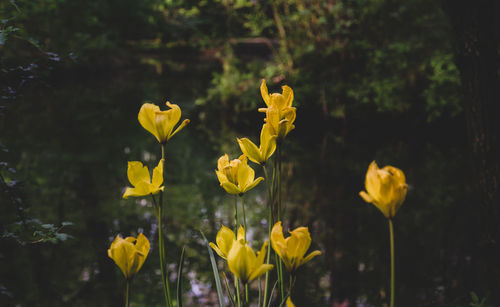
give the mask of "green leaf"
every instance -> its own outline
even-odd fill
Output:
[[[179,262],[177,280],[177,295],[178,307],[182,307],[182,273],[184,260],[185,250],[185,246],[183,246]]]
[[[218,293],[219,302],[220,306],[224,306],[224,299],[221,286],[220,277],[216,263],[213,253],[208,241],[202,231],[200,229],[200,232],[204,240],[208,250],[210,257],[212,267],[216,284],[217,293]]]

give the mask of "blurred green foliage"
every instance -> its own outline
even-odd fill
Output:
[[[8,179],[22,183],[21,195],[32,218],[54,239],[66,220],[74,224],[64,229],[72,238],[58,244],[20,245],[10,234],[1,238],[0,259],[9,265],[0,269],[0,304],[7,306],[122,306],[124,280],[105,252],[117,232],[125,236],[142,231],[152,241],[152,253],[132,285],[132,303],[143,306],[160,306],[162,297],[156,248],[156,224],[149,199],[120,200],[126,181],[126,163],[137,159],[153,166],[159,154],[155,141],[137,122],[137,113],[142,102],[161,104],[167,99],[179,105],[192,123],[167,145],[167,220],[168,258],[174,273],[182,246],[186,245],[185,306],[209,306],[215,302],[212,272],[199,228],[213,241],[220,224],[230,224],[232,202],[219,187],[214,172],[217,158],[226,152],[233,158],[239,154],[235,137],[258,138],[263,115],[255,110],[263,105],[258,88],[263,77],[273,93],[286,83],[294,89],[297,112],[296,129],[286,138],[284,168],[289,176],[285,183],[288,226],[309,226],[315,247],[325,253],[300,270],[293,298],[297,306],[324,306],[344,302],[354,305],[381,305],[387,301],[388,243],[386,222],[373,205],[366,205],[358,196],[368,164],[375,158],[380,166],[391,164],[404,170],[410,185],[407,200],[395,219],[397,304],[401,306],[453,306],[470,304],[472,291],[486,300],[493,285],[484,284],[479,272],[496,262],[484,260],[479,252],[477,201],[470,190],[471,172],[465,152],[466,136],[461,105],[459,73],[453,61],[451,27],[439,1],[347,0],[309,1],[183,0],[108,1],[59,0],[13,0],[0,2],[0,78],[7,81],[1,86],[0,141],[10,151],[1,153],[2,160],[18,171]],[[253,225],[257,246],[266,235],[264,187],[248,195],[249,225]],[[2,197],[1,233],[15,233],[4,227],[16,219],[16,205]],[[484,302],[473,298],[476,305]]]

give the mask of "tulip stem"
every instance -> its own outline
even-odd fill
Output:
[[[238,307],[241,307],[241,303],[239,287],[239,283],[238,279],[235,274],[235,284],[237,300],[238,303]]]
[[[243,196],[240,196],[242,210],[243,216],[243,220],[245,233],[244,238],[244,242],[247,243],[246,234],[247,236],[247,227],[246,220],[245,205]]]
[[[125,307],[129,307],[129,298],[130,282],[128,278],[126,281],[126,292],[125,303]]]
[[[391,217],[387,220],[389,221],[390,240],[390,244],[391,264],[391,280],[390,285],[391,291],[390,289],[391,294],[390,301],[390,307],[394,307],[394,301],[395,293],[394,295],[395,289],[395,272],[394,241],[394,236],[393,223]]]
[[[281,222],[281,213],[282,207],[281,200],[282,202],[281,195],[281,173],[282,167],[281,146],[281,142],[277,142],[277,203],[278,201],[277,220]],[[279,257],[277,261],[278,267],[278,273],[279,281],[280,285],[281,299],[284,300],[285,294],[284,295],[283,272],[282,261]]]
[[[234,229],[235,239],[237,239],[238,223],[238,216],[237,201],[238,197],[239,196],[235,195],[234,200]]]
[[[266,264],[270,264],[271,244],[271,232],[273,223],[272,218],[272,205],[273,201],[272,192],[272,184],[269,180],[269,177],[267,169],[265,164],[262,164],[263,169],[268,189],[268,207],[269,211],[268,222],[268,241],[269,243],[267,247],[267,255]],[[261,306],[266,306],[267,301],[267,297],[269,278],[269,271],[267,271],[265,277],[264,292],[263,305]]]
[[[163,216],[163,201],[164,191],[160,191],[159,194],[158,217],[159,246],[160,261],[160,265],[162,276],[162,281],[166,303],[168,307],[172,307],[172,303],[170,293],[168,276],[167,267],[167,262],[166,253],[164,248],[163,229],[163,222],[162,224]],[[165,144],[161,144],[161,158],[163,162],[162,168],[165,169]],[[163,170],[163,176],[165,177],[166,172]],[[166,179],[164,177],[163,179],[164,184]]]

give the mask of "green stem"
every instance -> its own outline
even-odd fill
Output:
[[[125,307],[129,307],[129,298],[130,282],[128,278],[126,281],[126,295],[125,299],[126,299],[125,303]]]
[[[268,208],[269,212],[268,221],[268,240],[267,253],[266,264],[270,264],[271,248],[271,233],[273,224],[272,207],[273,202],[272,187],[272,183],[269,179],[269,175],[265,164],[262,164],[263,169],[268,189]],[[262,306],[266,306],[267,300],[268,291],[269,277],[269,270],[265,276],[264,295],[263,302]]]
[[[246,218],[245,207],[244,200],[243,196],[240,196],[241,203],[243,216],[243,220],[245,233],[244,238],[244,242],[247,243],[246,234],[247,236],[247,229]]]
[[[234,229],[235,239],[237,239],[238,225],[238,220],[237,197],[239,196],[235,195],[234,200]]]
[[[394,235],[393,224],[392,219],[388,219],[389,223],[390,239],[390,244],[391,264],[391,276],[390,289],[391,287],[390,293],[391,291],[390,298],[390,307],[394,307],[394,301],[395,293],[394,295],[395,289],[395,267],[394,246]]]
[[[241,307],[241,303],[239,287],[239,282],[237,277],[235,275],[235,283],[236,293],[237,297],[238,307]]]
[[[249,301],[248,288],[248,284],[245,284],[245,305],[248,305]]]
[[[281,216],[282,205],[281,202],[282,201],[281,196],[281,176],[282,164],[281,149],[281,145],[278,141],[277,146],[277,190],[278,210],[277,214],[278,218],[278,221],[282,221]],[[278,266],[279,281],[280,285],[281,298],[283,301],[285,296],[284,289],[284,285],[282,261],[279,257],[277,262]]]
[[[160,191],[159,195],[158,216],[158,226],[159,238],[160,260],[160,264],[162,275],[162,281],[166,303],[168,307],[172,307],[172,303],[170,293],[168,276],[167,267],[167,259],[165,250],[164,246],[163,231],[163,222],[162,224],[163,216],[163,205],[164,191]],[[161,158],[163,162],[163,170],[165,170],[165,144],[161,144]],[[163,171],[163,181],[165,185],[165,171]]]

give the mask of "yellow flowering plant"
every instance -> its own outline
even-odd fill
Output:
[[[321,251],[317,250],[313,251],[306,256],[305,255],[311,244],[311,237],[307,227],[299,227],[290,232],[290,236],[285,239],[283,233],[281,221],[278,221],[273,227],[271,235],[271,243],[272,247],[276,253],[282,260],[286,268],[290,272],[294,272],[297,268],[306,263],[315,257],[322,254]]]
[[[271,133],[272,135],[276,136],[278,141],[281,141],[289,132],[295,128],[294,123],[296,116],[296,108],[292,106],[294,96],[293,91],[290,87],[284,85],[282,93],[275,93],[269,94],[265,80],[262,80],[261,87],[261,94],[263,99],[267,106],[267,108],[259,108],[259,112],[265,112],[266,114],[265,122],[270,125]]]
[[[109,257],[114,260],[114,261],[121,270],[126,280],[125,305],[127,307],[129,306],[129,295],[130,283],[132,279],[142,267],[148,255],[150,247],[149,241],[141,232],[136,238],[131,236],[124,239],[119,235],[116,236],[107,252]]]
[[[382,212],[387,219],[389,224],[390,249],[391,261],[391,279],[390,285],[391,290],[390,301],[390,307],[394,307],[395,287],[395,268],[394,233],[393,218],[403,203],[407,193],[408,186],[406,183],[406,178],[402,170],[392,166],[386,166],[380,169],[374,160],[369,165],[365,178],[365,184],[366,192],[362,190],[359,194],[365,201],[374,205]]]
[[[158,194],[159,192],[164,190],[163,183],[163,160],[160,160],[157,166],[153,169],[153,173],[152,177],[151,177],[147,167],[140,162],[136,161],[132,161],[128,162],[127,176],[130,182],[134,187],[133,188],[127,187],[122,197],[126,199],[131,196],[134,197],[138,197]]]
[[[226,154],[218,158],[218,169],[216,170],[216,174],[221,185],[227,193],[240,195],[252,189],[264,179],[262,176],[255,179],[255,172],[248,164],[246,155],[241,155],[238,159],[234,159],[230,161],[228,155]]]
[[[359,194],[365,201],[374,205],[383,213],[385,217],[390,219],[393,218],[401,206],[406,196],[407,190],[407,186],[404,173],[398,168],[391,166],[386,166],[380,169],[375,161],[372,161],[369,166],[366,174],[365,183],[366,192],[362,190]]]
[[[264,264],[265,252],[268,243],[266,240],[260,250],[256,255],[247,242],[246,244],[242,238],[234,241],[228,254],[227,257],[228,266],[231,272],[245,285],[256,278],[270,270],[274,267],[272,264]]]
[[[258,147],[252,142],[247,138],[238,138],[237,140],[240,148],[243,153],[252,161],[258,164],[262,164],[266,162],[272,155],[276,149],[276,137],[278,136],[272,134],[272,128],[270,124],[264,124],[261,131],[260,140],[260,146]]]
[[[149,240],[141,233],[136,237],[126,237],[125,239],[118,235],[115,238],[107,252],[109,257],[114,260],[114,261],[121,270],[127,280],[131,279],[141,268],[148,255],[150,247]]]
[[[175,125],[178,123],[181,117],[181,111],[180,107],[167,101],[166,104],[170,109],[162,112],[158,106],[150,103],[143,104],[138,115],[138,119],[143,128],[145,129],[155,136],[159,143],[163,144],[166,142],[188,124],[191,120],[186,119],[174,130]]]

